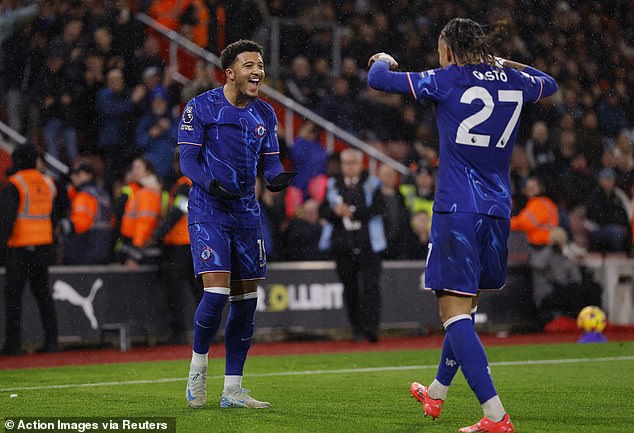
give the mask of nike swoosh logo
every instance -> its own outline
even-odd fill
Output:
[[[196,399],[196,397],[194,397],[191,393],[190,389],[188,387],[187,392],[187,397],[188,401],[192,401]]]
[[[206,329],[211,329],[211,327],[207,327],[201,324],[197,321],[194,323],[199,326]]]
[[[241,338],[241,341],[247,341],[253,339],[253,336],[252,336],[248,338]]]

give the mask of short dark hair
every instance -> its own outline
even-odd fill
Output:
[[[235,61],[238,55],[244,52],[256,52],[263,56],[263,47],[255,41],[242,39],[228,45],[220,54],[221,63],[223,70],[225,70],[231,67]]]
[[[36,168],[37,161],[41,155],[40,151],[31,144],[27,143],[28,144],[17,145],[14,149],[12,153],[12,161],[13,169],[17,171]]]
[[[441,32],[440,36],[449,46],[458,60],[463,63],[478,62],[483,62],[488,63],[491,55],[490,42],[489,38],[485,34],[482,26],[473,20],[465,18],[454,18],[446,24]]]

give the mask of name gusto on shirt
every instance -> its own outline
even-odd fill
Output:
[[[477,79],[485,81],[493,81],[498,80],[503,82],[507,82],[508,78],[504,71],[498,70],[490,70],[483,73],[479,71],[475,70],[473,74]]]

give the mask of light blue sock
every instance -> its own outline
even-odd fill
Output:
[[[228,288],[222,291],[224,293],[217,293],[221,290],[213,291],[207,291],[222,288],[206,288],[202,298],[197,308],[194,319],[193,346],[193,351],[199,354],[203,354],[207,353],[215,335],[219,328],[222,316],[222,313],[227,301],[229,292]]]
[[[453,317],[447,321],[444,325],[446,329],[446,337],[449,341],[452,349],[466,379],[470,387],[473,391],[481,404],[487,401],[491,398],[497,395],[492,379],[489,373],[488,362],[484,348],[476,332],[474,324],[469,315],[466,314]]]
[[[254,333],[254,317],[257,304],[257,292],[252,292],[244,295],[234,296],[230,297],[230,308],[225,329],[226,363],[225,376],[242,376],[245,363],[248,351],[251,345]]]

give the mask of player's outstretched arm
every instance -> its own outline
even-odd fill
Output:
[[[392,93],[400,93],[409,94],[413,91],[406,73],[392,71],[398,67],[398,63],[389,55],[385,53],[377,53],[370,58],[368,62],[370,69],[368,76],[368,85],[374,89]]]
[[[557,92],[558,86],[555,79],[546,73],[528,65],[499,57],[494,57],[492,63],[497,66],[516,69],[525,73],[533,77],[538,77],[543,85],[543,89],[541,97],[547,97]]]

